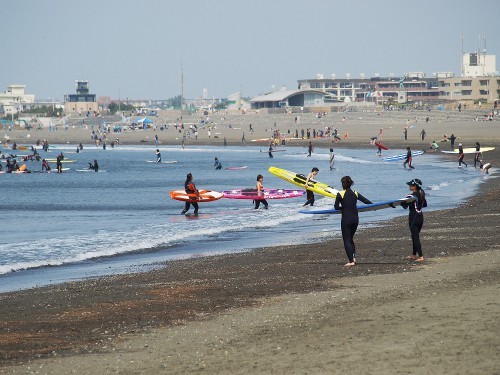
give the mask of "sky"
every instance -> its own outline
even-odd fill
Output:
[[[404,0],[141,0],[25,0],[3,2],[0,29],[2,44],[0,59],[0,92],[9,84],[26,84],[26,93],[36,95],[36,100],[51,98],[62,101],[64,94],[75,93],[75,80],[88,80],[91,93],[123,99],[167,99],[180,94],[182,66],[185,98],[201,97],[205,88],[209,97],[222,98],[239,91],[248,98],[286,86],[289,90],[297,88],[297,80],[316,77],[319,72],[328,78],[334,72],[339,79],[350,73],[352,77],[394,74],[400,76],[407,72],[425,72],[428,77],[435,72],[460,72],[462,37],[465,52],[476,52],[479,47],[479,35],[486,35],[486,53],[497,55],[497,69],[500,70],[500,23],[498,19],[498,0],[421,0],[417,2]]]

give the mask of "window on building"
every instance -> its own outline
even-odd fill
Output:
[[[453,84],[455,85],[453,86],[457,87],[460,87],[462,85],[461,82],[457,82]]]
[[[470,80],[462,80],[462,86],[472,86],[472,81]]]
[[[488,86],[489,84],[489,80],[480,80],[480,85],[483,86]]]
[[[480,95],[489,95],[489,90],[479,90]]]
[[[461,93],[463,95],[472,95],[472,90],[462,90]]]

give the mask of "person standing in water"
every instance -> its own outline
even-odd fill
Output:
[[[188,194],[194,195],[196,196],[192,199],[199,199],[199,192],[196,187],[193,181],[193,177],[191,173],[188,173],[186,178],[185,185],[185,192]],[[197,215],[198,213],[198,204],[196,201],[190,202],[186,201],[185,203],[185,207],[181,213],[182,214],[186,214],[190,208],[191,204],[193,205],[194,209],[194,214]]]
[[[263,176],[259,174],[257,177],[256,188],[258,197],[262,197],[262,199],[259,199],[261,198],[255,200],[255,205],[254,209],[258,209],[260,205],[260,203],[263,203],[265,209],[268,209],[268,204],[266,200],[264,197],[263,177]]]
[[[157,163],[161,163],[161,154],[159,150],[160,149],[156,149],[156,150],[155,154],[157,159],[156,161]]]
[[[57,174],[58,173],[62,173],[62,168],[61,155],[58,155],[56,159]]]
[[[308,149],[308,155],[306,156],[310,157],[312,156],[313,148],[312,144],[313,143],[309,142]]]
[[[409,169],[415,169],[412,165],[412,153],[410,147],[407,147],[407,154],[405,160],[403,164],[403,165],[406,170],[406,165],[408,165]]]
[[[273,158],[272,151],[273,153],[273,143],[271,142],[269,146],[268,152],[269,158]]]
[[[353,239],[359,223],[359,220],[357,206],[357,199],[366,204],[370,204],[373,203],[357,192],[351,189],[351,187],[354,183],[350,176],[344,176],[341,180],[343,190],[337,194],[334,206],[336,210],[341,210],[341,226],[342,236],[346,253],[348,258],[348,263],[345,264],[346,267],[356,266],[356,256],[355,245]]]
[[[314,179],[314,178],[320,170],[316,167],[314,167],[308,175],[305,182],[306,190],[307,201],[305,202],[303,206],[307,206],[308,205],[312,206],[314,205],[315,197],[313,192],[307,188],[309,185],[309,181]]]
[[[215,162],[214,166],[216,170],[218,170],[222,169],[222,166],[218,158],[216,156],[215,158]]]
[[[461,166],[462,162],[467,168],[468,166],[463,160],[465,155],[464,152],[462,144],[460,142],[458,150],[459,154],[459,156],[458,163],[460,168]]]
[[[474,168],[477,168],[477,164],[481,165],[481,158],[480,143],[478,142],[476,142],[475,158],[474,161]]]
[[[414,179],[407,183],[412,193],[407,196],[407,198],[413,197],[417,199],[413,202],[400,204],[405,209],[409,208],[409,226],[411,234],[413,249],[412,255],[407,258],[419,262],[424,261],[420,239],[419,235],[423,225],[424,221],[422,208],[427,207],[427,203],[424,190],[422,188],[422,181],[419,179]]]
[[[335,157],[333,148],[330,148],[329,166],[330,170],[333,170],[334,168],[333,166],[335,162],[334,160],[334,156]]]

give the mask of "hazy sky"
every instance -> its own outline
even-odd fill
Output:
[[[200,97],[206,87],[209,97],[225,97],[231,93],[242,90],[244,96],[254,96],[285,85],[290,89],[297,88],[297,79],[312,78],[319,74],[358,77],[361,72],[370,77],[373,73],[401,75],[411,71],[424,71],[429,77],[434,72],[451,71],[460,73],[461,35],[465,35],[464,48],[467,53],[478,50],[479,34],[486,33],[488,53],[497,55],[497,69],[500,69],[500,29],[498,0],[423,0],[417,1],[395,0],[211,0],[83,0],[33,0],[15,1],[2,1],[0,73],[0,90],[10,83],[27,84],[26,92],[35,94],[38,99],[53,97],[61,99],[64,94],[75,92],[75,79],[89,80],[92,93],[102,96],[154,99],[169,98],[179,94],[181,63],[184,69],[184,89],[186,98]]]

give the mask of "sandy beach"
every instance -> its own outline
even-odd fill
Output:
[[[0,373],[67,374],[121,373],[125,374],[186,373],[234,374],[259,373],[323,374],[328,373],[425,374],[438,373],[461,374],[496,374],[500,365],[497,354],[500,342],[499,306],[500,218],[499,209],[500,183],[495,173],[485,178],[478,194],[457,208],[426,213],[421,237],[426,261],[418,265],[405,258],[412,252],[406,216],[382,223],[377,228],[360,228],[356,238],[359,265],[351,269],[344,268],[345,256],[341,238],[317,244],[272,247],[245,253],[177,261],[166,264],[165,268],[145,273],[106,277],[10,293],[0,293]],[[484,154],[484,159],[497,167],[500,163],[500,130],[498,121],[472,121],[486,112],[482,111],[443,111],[331,113],[320,119],[313,114],[283,114],[209,115],[215,127],[209,139],[207,130],[200,130],[198,140],[186,140],[186,148],[195,143],[221,145],[225,136],[228,143],[241,145],[244,131],[246,144],[261,144],[250,140],[268,138],[274,130],[317,129],[332,126],[349,136],[334,147],[369,147],[369,139],[383,129],[383,142],[390,148],[428,149],[429,141],[454,133],[467,148],[479,141],[484,146],[495,146],[495,150]],[[29,139],[25,130],[14,130],[9,137],[19,144],[31,144],[37,139],[47,139],[52,143],[90,143],[90,129],[71,128],[54,132],[31,130]],[[120,143],[153,144],[154,130],[110,134],[109,139],[120,138]],[[161,145],[181,145],[178,133],[171,124],[168,130],[157,131]],[[313,139],[314,147],[331,147],[331,139]],[[456,161],[456,155],[446,156],[436,151],[435,156],[449,162]],[[175,116],[158,118],[159,123],[175,124]],[[407,142],[401,135],[408,121],[410,125]],[[305,145],[308,140],[291,140],[289,144]],[[198,123],[200,115],[182,121]],[[419,135],[424,127],[427,135],[423,142]],[[255,130],[251,135],[248,130],[250,122]]]

